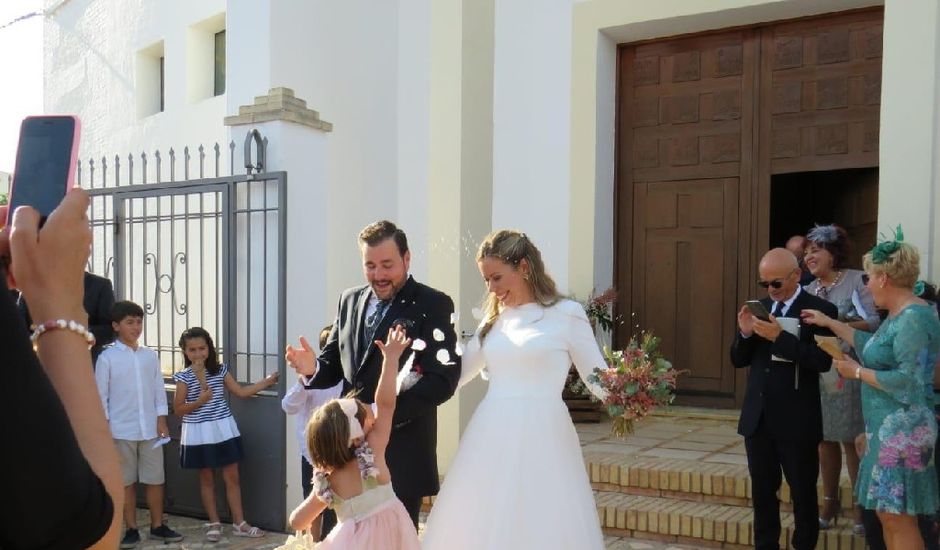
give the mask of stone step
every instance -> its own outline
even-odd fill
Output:
[[[748,507],[709,502],[687,501],[664,497],[648,496],[609,491],[595,491],[598,514],[604,533],[610,536],[628,537],[688,545],[699,548],[713,548],[740,549],[753,547],[752,510]],[[841,518],[835,527],[826,531],[821,531],[816,550],[865,550],[865,538],[852,533],[850,520]],[[787,547],[792,534],[793,524],[793,515],[785,511],[781,517],[781,547]]]
[[[592,486],[595,490],[674,499],[681,501],[703,502],[747,507],[751,506],[751,489],[749,473],[746,464],[731,464],[698,460],[676,459],[606,452],[584,452],[585,462]],[[840,485],[840,498],[843,509],[850,509],[853,501],[852,490],[848,477],[843,475]],[[785,509],[789,509],[790,497],[789,486],[784,482],[781,488],[780,497]],[[818,484],[818,492],[822,503],[822,487]]]

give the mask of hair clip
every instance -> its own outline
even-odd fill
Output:
[[[837,227],[831,224],[825,225],[817,225],[813,229],[809,231],[806,237],[811,242],[828,244],[835,242],[839,239],[839,235]]]

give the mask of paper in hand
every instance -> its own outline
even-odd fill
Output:
[[[839,339],[835,337],[815,335],[814,338],[819,348],[831,356],[834,360],[844,360],[845,356],[839,343]],[[841,391],[844,387],[845,381],[834,367],[829,370],[821,374],[822,388],[826,393],[831,393]]]
[[[819,348],[826,352],[828,354],[834,359],[840,360],[844,360],[845,356],[842,350],[837,337],[816,335],[814,338]]]
[[[156,449],[164,445],[165,445],[171,441],[171,438],[168,436],[164,437],[157,438],[152,447],[154,449]]]

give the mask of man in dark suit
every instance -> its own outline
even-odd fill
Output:
[[[358,237],[364,274],[368,284],[348,289],[342,293],[332,331],[318,358],[305,339],[301,339],[301,350],[288,345],[287,362],[301,374],[312,377],[305,383],[308,388],[329,388],[341,381],[358,392],[358,398],[367,403],[372,403],[384,357],[373,342],[385,339],[388,331],[394,325],[404,326],[408,336],[418,342],[412,352],[411,369],[421,377],[414,385],[399,394],[386,456],[395,493],[405,506],[416,526],[423,496],[438,494],[439,482],[436,453],[437,433],[437,407],[453,395],[460,375],[460,356],[457,351],[453,301],[446,294],[418,282],[409,276],[410,253],[404,232],[388,221],[378,221],[364,228]],[[409,363],[410,354],[403,354],[399,368]],[[323,533],[329,533],[328,518],[324,518]]]
[[[800,315],[805,308],[818,310],[833,318],[837,317],[837,308],[829,302],[803,291],[799,285],[800,269],[795,256],[786,249],[776,248],[765,254],[759,266],[760,286],[767,288],[769,297],[760,301],[771,315],[768,322],[756,318],[746,306],[739,311],[737,317],[739,331],[731,347],[731,361],[736,368],[751,367],[737,433],[744,436],[752,488],[755,546],[756,550],[778,550],[781,527],[777,492],[781,485],[781,469],[791,489],[794,511],[795,526],[792,543],[797,550],[810,550],[816,547],[819,529],[816,484],[819,468],[817,447],[822,438],[819,373],[831,369],[831,358],[815,344],[814,335],[830,333],[818,327],[799,323]],[[784,330],[777,318],[794,319],[790,323],[799,326],[799,337]]]
[[[91,350],[93,366],[104,347],[114,341],[114,332],[112,327],[110,313],[115,301],[112,283],[109,279],[85,271],[84,276],[84,287],[83,306],[88,315],[89,323],[88,328],[95,337],[96,341],[94,346]],[[32,320],[27,305],[21,294],[17,298],[17,305],[27,325],[32,325]]]

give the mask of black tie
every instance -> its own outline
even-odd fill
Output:
[[[772,309],[771,316],[778,317],[782,315],[782,311],[784,306],[784,302],[775,301]]]
[[[390,300],[378,300],[374,311],[366,318],[364,335],[363,348],[365,349],[369,347],[372,343],[375,332],[383,317],[390,303]]]

